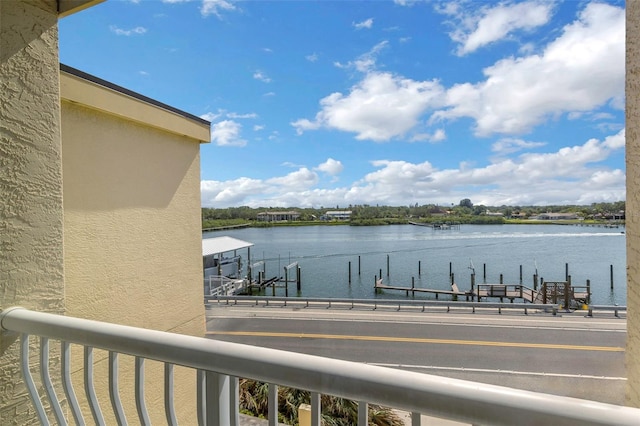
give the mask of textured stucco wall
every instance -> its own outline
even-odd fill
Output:
[[[627,339],[626,356],[627,382],[627,404],[640,408],[640,1],[627,1],[626,6],[626,57],[626,159],[627,181],[626,220],[627,256],[628,271],[627,302],[628,307],[627,320]]]
[[[63,222],[58,57],[57,6],[55,0],[26,0],[22,1],[0,1],[0,150],[0,308],[19,305],[37,310],[64,313]],[[0,425],[21,425],[35,423],[34,412],[19,374],[18,345],[5,335],[0,342]],[[59,355],[53,354],[51,368],[56,369],[59,363]]]
[[[65,226],[66,307],[68,315],[128,325],[200,336],[204,334],[204,308],[202,296],[199,141],[163,131],[66,101],[62,90],[62,123]],[[149,363],[147,370],[146,400],[154,423],[164,423],[162,366]],[[177,374],[176,401],[180,415],[188,425],[195,420],[195,374]],[[136,417],[133,389],[132,359],[122,356],[121,397],[130,417]],[[107,387],[107,353],[95,354],[98,391],[102,406],[109,406]],[[79,372],[73,376],[74,383],[82,389],[82,376]]]

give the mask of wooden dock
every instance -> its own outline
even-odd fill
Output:
[[[590,293],[590,287],[573,287],[566,282],[544,282],[539,289],[534,289],[521,285],[499,284],[481,284],[469,291],[460,291],[456,283],[452,284],[452,289],[448,290],[385,285],[380,278],[375,283],[375,291],[389,290],[404,291],[408,297],[410,292],[413,297],[417,293],[434,294],[437,301],[440,295],[448,295],[454,300],[461,296],[465,297],[467,301],[477,299],[477,301],[492,299],[508,300],[512,303],[517,300],[534,304],[561,304],[567,306],[579,306],[589,303]]]
[[[392,290],[405,291],[408,297],[410,291],[414,296],[416,292],[418,293],[423,293],[434,294],[436,299],[438,299],[440,295],[448,295],[455,299],[459,296],[464,296],[467,300],[474,295],[473,293],[468,291],[460,291],[455,284],[452,286],[452,290],[431,289],[423,288],[410,287],[396,286],[391,286],[382,284],[382,280],[377,280],[375,286],[375,291],[384,290]]]

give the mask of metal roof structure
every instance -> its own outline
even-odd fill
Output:
[[[202,240],[202,248],[203,256],[233,251],[240,249],[249,248],[255,244],[230,237],[226,236],[221,237],[211,238],[206,238]]]

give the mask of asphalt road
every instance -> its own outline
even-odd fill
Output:
[[[510,313],[472,314],[467,312],[435,313],[355,310],[341,309],[211,305],[207,310],[207,337],[217,339],[385,366],[450,377],[623,405],[625,384],[624,349],[626,334],[626,320],[607,315],[586,319],[583,312],[563,315]]]

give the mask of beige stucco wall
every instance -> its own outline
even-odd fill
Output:
[[[628,278],[627,295],[627,337],[626,356],[627,382],[627,404],[640,408],[640,215],[640,58],[640,2],[630,0],[626,5],[626,106],[626,169],[627,173],[626,226]]]
[[[0,143],[0,308],[21,305],[35,310],[64,313],[63,222],[59,92],[58,77],[58,41],[56,0],[28,0],[24,1],[0,1]],[[35,423],[34,411],[21,380],[18,359],[18,346],[11,337],[3,336],[0,345],[0,425],[22,425]],[[51,368],[57,368],[60,360],[58,354],[53,352]]]
[[[171,113],[132,98],[124,98],[111,91],[63,74],[61,78],[64,197],[64,253],[67,315],[197,336],[204,334],[204,316],[201,256],[200,177],[199,135],[208,135],[208,125],[198,124],[197,131],[189,136],[145,124],[107,112],[114,99],[153,122],[159,117]],[[154,423],[164,422],[162,367],[149,362],[147,367],[146,400]],[[180,416],[195,421],[195,374],[177,374],[176,400]],[[121,356],[121,396],[129,418],[136,418],[133,385],[132,360]],[[96,377],[101,405],[109,408],[106,353],[96,352]],[[70,101],[79,85],[84,85],[82,92],[100,91],[85,104]],[[82,389],[82,375],[80,370],[73,377],[74,384]],[[175,118],[178,122],[194,125],[184,118]],[[80,352],[74,352],[74,358],[79,360]],[[86,418],[91,419],[89,412],[85,411]]]

